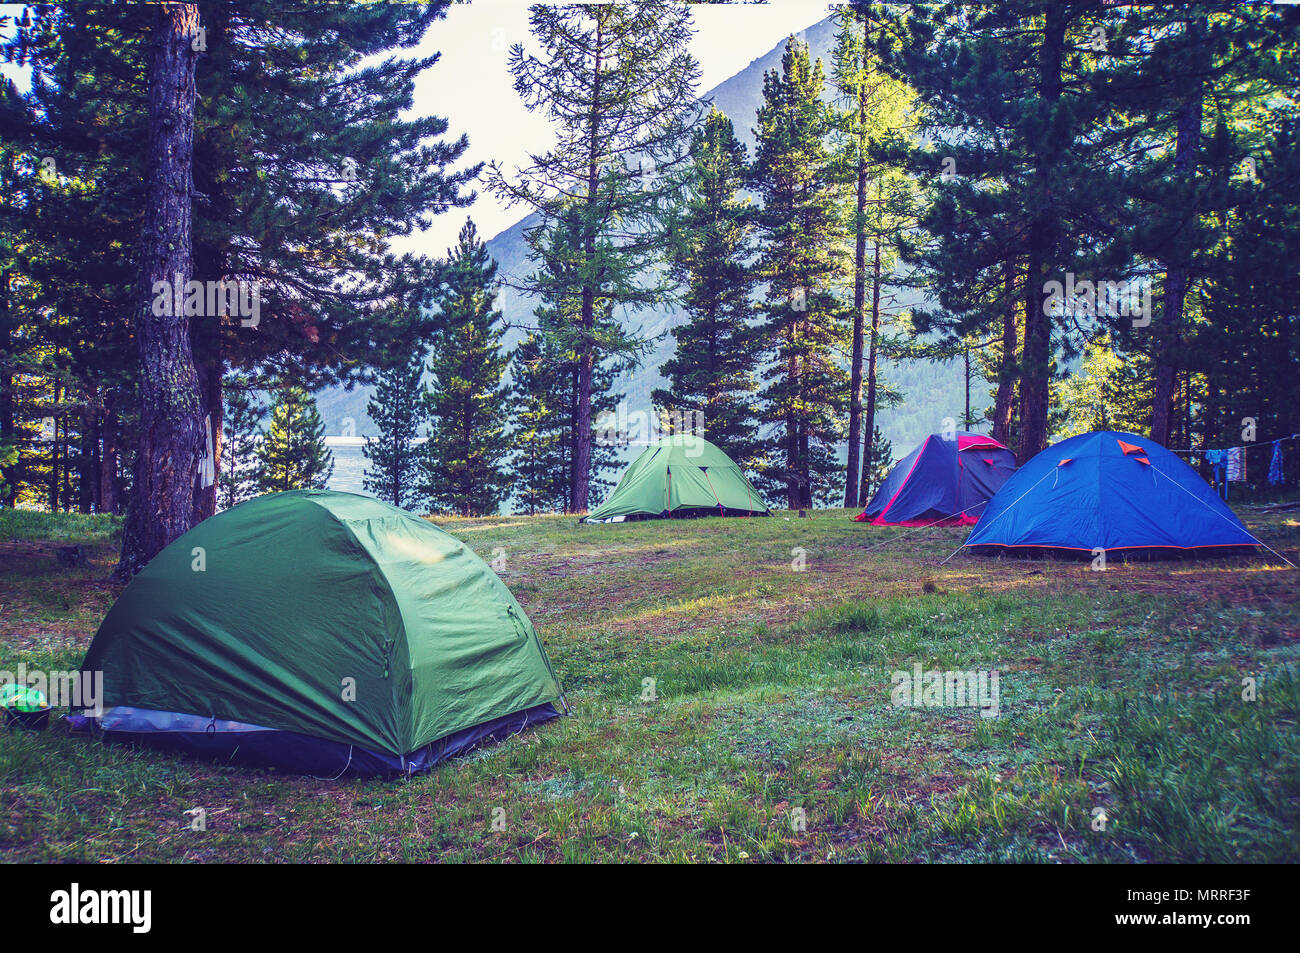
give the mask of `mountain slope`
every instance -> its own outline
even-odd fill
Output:
[[[881,410],[878,421],[887,438],[893,441],[896,456],[902,456],[927,434],[943,430],[945,417],[959,418],[964,408],[963,376],[959,365],[912,362],[904,366],[882,366],[882,376],[906,396],[903,405]],[[663,384],[659,369],[675,348],[669,331],[685,319],[676,308],[624,316],[627,323],[658,341],[640,370],[618,382],[630,412],[651,412],[650,392]],[[763,74],[768,70],[779,69],[784,41],[703,96],[731,118],[738,134],[752,150],[754,117],[761,102]],[[358,386],[349,392],[335,387],[318,394],[318,404],[329,434],[345,433],[349,420],[358,435],[374,434],[374,426],[365,410],[371,388]],[[531,271],[524,231],[537,224],[537,216],[529,216],[487,241],[488,252],[497,260],[502,279],[522,278]],[[513,347],[531,326],[534,301],[509,285],[501,288],[500,305],[508,326],[505,344]],[[834,47],[835,26],[829,17],[799,34],[829,69],[829,56]],[[980,381],[972,383],[972,407],[978,411],[989,404],[987,385]]]

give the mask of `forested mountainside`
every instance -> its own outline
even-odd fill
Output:
[[[896,457],[903,455],[925,435],[943,429],[945,417],[959,420],[965,409],[964,370],[961,362],[910,361],[898,363],[882,362],[881,377],[886,386],[902,395],[902,403],[879,411],[878,424],[892,443]],[[533,300],[509,285],[512,276],[524,276],[530,271],[524,233],[537,222],[531,215],[498,234],[486,244],[498,264],[503,283],[500,300],[508,327],[505,344],[513,347],[532,324]],[[670,331],[684,319],[677,309],[643,312],[626,316],[629,326],[640,326],[644,334],[658,339],[639,371],[621,377],[617,385],[631,411],[651,409],[650,392],[664,384],[658,370],[675,349]],[[784,41],[703,96],[733,120],[737,132],[752,150],[754,117],[762,101],[763,76],[766,71],[779,68]],[[329,434],[372,435],[376,430],[365,409],[372,389],[360,385],[349,391],[333,387],[318,394],[318,404]],[[798,35],[809,44],[812,55],[827,61],[834,46],[835,25],[829,16]],[[979,414],[990,402],[988,383],[976,377],[971,388],[972,413]],[[906,292],[898,293],[900,302],[909,301]]]

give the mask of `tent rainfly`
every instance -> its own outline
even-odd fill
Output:
[[[129,741],[311,774],[409,775],[492,738],[556,717],[562,693],[536,630],[504,584],[468,546],[428,522],[367,496],[312,490],[261,495],[210,518],[166,547],[131,581],[101,625],[84,659],[83,671],[103,673],[103,711],[81,717],[108,740]]]
[[[1016,456],[1006,446],[991,437],[967,432],[931,434],[916,448],[892,468],[865,509],[854,520],[879,525],[919,526],[940,525],[974,525],[986,505],[1016,469]]]
[[[720,449],[701,437],[688,434],[675,434],[660,439],[646,448],[628,468],[609,497],[587,517],[587,522],[616,522],[636,519],[719,515],[732,516],[752,516],[769,515],[769,510],[737,465]]]
[[[1154,441],[1129,433],[1101,431],[1068,438],[1037,454],[1009,479],[985,511],[964,545],[976,554],[1062,555],[1160,558],[1181,555],[1207,555],[1254,551],[1258,543],[1232,511],[1188,464]]]

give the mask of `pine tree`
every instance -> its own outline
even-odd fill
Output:
[[[1300,261],[1300,109],[1274,113],[1271,133],[1255,151],[1250,167],[1210,168],[1211,178],[1232,179],[1241,193],[1226,223],[1224,239],[1203,262],[1205,273],[1203,310],[1187,342],[1188,366],[1183,373],[1171,429],[1179,438],[1175,446],[1225,447],[1246,443],[1242,433],[1246,419],[1254,420],[1258,446],[1269,447],[1268,441],[1300,432],[1300,309],[1300,272],[1294,267],[1278,267],[1278,263]],[[1282,445],[1287,461],[1283,469],[1286,487],[1300,486],[1300,447],[1294,441]],[[1251,452],[1248,472],[1253,480],[1265,476],[1272,451]],[[1193,427],[1203,436],[1198,441],[1192,438]]]
[[[579,360],[566,329],[573,328],[572,313],[565,318],[562,303],[540,305],[535,312],[539,327],[512,353],[517,451],[511,463],[522,512],[551,511],[574,512],[572,477],[578,445],[576,425],[579,394]],[[589,499],[598,502],[614,484],[609,474],[619,467],[619,443],[592,439]],[[614,389],[621,366],[607,359],[596,366],[592,376],[595,393],[601,395],[594,407],[597,421],[607,414],[615,414],[623,395]],[[596,330],[612,329],[615,323],[607,310],[598,316]],[[575,311],[576,302],[568,302]]]
[[[714,107],[693,135],[688,193],[680,213],[673,219],[670,274],[684,287],[683,304],[688,319],[672,330],[677,349],[660,370],[669,385],[652,393],[655,404],[677,419],[692,420],[699,413],[709,440],[745,469],[755,466],[761,456],[755,413],[756,370],[759,349],[756,333],[750,323],[754,280],[750,267],[753,206],[741,196],[747,170],[747,149],[737,138],[731,121]]]
[[[781,69],[764,75],[763,104],[757,113],[757,153],[750,187],[763,199],[758,219],[761,241],[757,272],[767,286],[763,335],[768,344],[764,396],[766,422],[776,430],[777,459],[770,462],[770,474],[762,482],[766,492],[783,495],[790,509],[812,507],[814,500],[828,500],[838,484],[839,465],[835,456],[849,379],[835,357],[845,344],[844,311],[836,292],[844,276],[843,228],[838,189],[827,140],[832,130],[832,114],[822,99],[824,81],[821,60],[811,64],[807,45],[791,37],[783,53]]]
[[[914,8],[897,62],[923,105],[922,125],[933,133],[910,165],[930,181],[933,201],[922,218],[917,240],[904,245],[904,259],[919,268],[936,308],[914,312],[919,332],[939,330],[954,344],[965,339],[1009,338],[1023,324],[1018,360],[1018,457],[1028,459],[1046,446],[1054,358],[1077,353],[1076,315],[1053,309],[1051,283],[1070,274],[1124,279],[1126,233],[1114,223],[1122,220],[1124,163],[1095,145],[1095,138],[1118,121],[1114,106],[1095,93],[1106,64],[1130,51],[1139,19],[1090,5],[1017,1],[994,6]],[[1010,404],[999,401],[1004,417],[1009,422]],[[1008,360],[1016,356],[1005,344],[1001,351]]]
[[[191,323],[185,314],[159,313],[153,302],[157,283],[187,282],[192,277],[192,168],[195,121],[195,55],[191,39],[198,31],[199,11],[195,4],[160,5],[155,16],[152,59],[149,71],[148,172],[146,178],[140,280],[133,297],[135,308],[133,326],[138,348],[138,374],[141,416],[130,499],[115,576],[124,580],[140,570],[167,545],[195,525],[194,497],[198,489],[204,427],[201,391],[190,338]]]
[[[414,306],[425,301],[436,279],[435,263],[412,253],[394,254],[391,239],[427,226],[432,216],[470,203],[480,166],[457,168],[469,144],[464,136],[449,136],[447,119],[410,110],[416,83],[423,76],[442,76],[437,51],[410,55],[448,10],[446,0],[417,4],[331,4],[296,7],[255,0],[221,0],[203,5],[206,48],[197,77],[201,100],[211,107],[196,144],[195,186],[206,198],[197,210],[195,260],[196,277],[260,282],[262,300],[257,327],[247,327],[239,316],[203,321],[195,347],[209,412],[220,413],[219,386],[224,366],[253,368],[284,351],[294,354],[298,382],[311,389],[340,382],[369,379],[369,367],[400,360],[432,331],[427,309]]]
[[[468,516],[495,513],[508,494],[509,482],[503,468],[507,455],[508,388],[502,382],[509,360],[502,350],[502,317],[496,306],[496,263],[490,257],[471,220],[460,231],[458,245],[450,250],[441,288],[435,300],[439,328],[429,366],[433,381],[425,398],[430,434],[422,448],[423,468],[421,489],[435,508]]]
[[[877,426],[872,432],[872,440],[863,457],[862,506],[870,501],[871,497],[883,482],[893,465],[893,444],[887,439]]]
[[[368,402],[366,410],[379,431],[378,437],[367,437],[362,452],[368,463],[363,479],[363,489],[398,508],[413,509],[423,504],[423,498],[419,486],[422,453],[415,441],[420,435],[425,419],[425,390],[422,382],[425,364],[423,350],[418,348],[403,362],[393,364],[381,371],[377,379],[375,391]]]
[[[138,144],[147,108],[146,83],[154,10],[136,7],[125,30],[84,30],[88,10],[43,5],[23,11],[30,25],[16,29],[0,47],[0,58],[31,68],[31,88],[22,95],[8,78],[0,83],[0,443],[9,440],[18,450],[7,502],[32,491],[27,479],[46,466],[30,420],[35,409],[23,396],[41,376],[58,375],[65,405],[78,418],[77,495],[80,508],[121,513],[119,478],[121,454],[133,452],[134,432],[123,433],[120,406],[135,418],[136,344],[120,303],[136,294],[138,242],[122,239],[140,232],[147,151]],[[133,58],[140,82],[128,89],[106,81],[109,61],[122,55]],[[130,136],[115,134],[122,114],[132,113]],[[57,50],[77,67],[56,69],[51,59]],[[71,460],[64,454],[59,471]]]
[[[633,0],[629,3],[530,7],[531,29],[543,53],[536,57],[517,44],[510,52],[510,70],[527,108],[544,113],[556,124],[557,145],[511,177],[494,164],[489,183],[505,201],[523,203],[541,216],[541,224],[527,234],[533,258],[543,268],[522,282],[527,289],[549,300],[574,299],[577,307],[561,309],[577,360],[577,391],[570,507],[581,513],[588,509],[593,467],[595,413],[602,397],[593,385],[602,361],[634,358],[646,342],[611,319],[615,311],[662,304],[668,296],[668,285],[654,279],[665,248],[662,233],[670,202],[677,192],[691,125],[698,112],[694,93],[699,70],[688,49],[692,31],[689,6],[658,0]],[[556,247],[568,248],[568,266],[561,274],[547,273],[541,260]]]
[[[593,500],[611,484],[605,474],[616,465],[618,447],[598,440],[596,422],[602,413],[615,411],[622,396],[613,389],[616,377],[633,369],[639,362],[643,345],[630,350],[622,346],[611,348],[591,369],[592,423],[586,429],[579,424],[583,386],[581,345],[590,337],[603,342],[625,341],[624,333],[613,313],[614,300],[598,296],[590,335],[581,322],[582,298],[575,273],[581,266],[581,219],[574,205],[561,210],[554,224],[536,239],[534,251],[539,267],[536,294],[542,300],[533,313],[537,322],[530,335],[534,343],[525,360],[531,370],[521,382],[526,389],[517,391],[517,398],[536,410],[547,408],[546,418],[538,422],[543,441],[554,446],[555,470],[543,480],[548,486],[563,474],[564,487],[545,490],[549,508],[578,513],[573,480],[584,444],[589,455],[586,499]]]
[[[1084,346],[1080,370],[1076,373],[1066,373],[1060,381],[1052,382],[1053,411],[1050,418],[1054,435],[1061,438],[1099,430],[1117,430],[1141,434],[1149,432],[1153,386],[1152,363],[1148,356],[1139,354],[1119,355],[1104,335]]]
[[[292,8],[259,0],[218,0],[203,4],[195,78],[193,277],[200,281],[260,282],[260,308],[255,323],[241,315],[208,314],[190,323],[202,408],[221,435],[221,380],[229,367],[251,372],[284,354],[292,355],[300,383],[309,387],[368,378],[370,361],[382,364],[431,332],[424,309],[389,304],[425,299],[436,277],[433,263],[414,255],[392,253],[391,239],[427,225],[430,216],[468,203],[479,168],[455,169],[468,144],[464,137],[447,137],[447,120],[409,111],[416,82],[438,55],[404,56],[446,12],[446,0],[423,4],[331,4]],[[143,213],[141,129],[146,125],[149,24],[155,4],[66,5],[42,7],[37,24],[5,44],[4,53],[32,64],[33,81],[23,122],[0,121],[0,139],[12,134],[54,160],[60,175],[80,183],[74,194],[51,207],[47,231],[59,240],[50,250],[60,274],[43,293],[60,296],[68,333],[95,345],[74,351],[90,362],[131,341],[112,303],[124,299],[133,269],[121,264],[134,251]],[[103,429],[116,453],[117,425],[131,417],[136,380],[86,372],[99,389],[90,403],[116,415]],[[211,514],[215,493],[196,493],[196,519]]]
[[[324,489],[332,475],[334,466],[331,452],[325,444],[325,428],[318,411],[314,397],[305,389],[296,385],[287,385],[278,389],[271,411],[269,426],[258,445],[258,486],[262,492],[279,492],[297,489]]]
[[[876,426],[882,287],[895,256],[881,247],[895,244],[895,234],[913,224],[915,203],[906,173],[898,163],[888,163],[875,156],[888,141],[909,142],[914,94],[905,84],[883,72],[876,44],[896,35],[889,12],[875,5],[855,4],[841,8],[835,15],[838,28],[831,75],[841,103],[837,161],[856,198],[849,227],[854,243],[853,280],[853,325],[851,343],[847,465],[844,506],[855,508],[869,481],[859,478],[864,433],[870,442]]]
[[[1250,190],[1240,188],[1239,163],[1257,154],[1270,121],[1284,99],[1294,104],[1300,13],[1283,7],[1219,2],[1151,6],[1141,16],[1143,55],[1119,60],[1101,89],[1125,120],[1098,145],[1114,154],[1140,156],[1128,173],[1125,192],[1132,201],[1129,232],[1133,251],[1154,273],[1163,273],[1155,316],[1137,331],[1125,321],[1114,326],[1116,344],[1148,352],[1152,358],[1151,437],[1168,446],[1175,431],[1180,379],[1202,359],[1194,346],[1201,324],[1201,285],[1215,279],[1215,266],[1232,265],[1217,253],[1227,238],[1225,228]]]
[[[226,411],[223,422],[225,455],[225,465],[219,477],[219,503],[224,510],[258,494],[258,449],[261,432],[261,425],[266,413],[265,407],[258,401],[250,380],[246,377],[236,376],[227,380],[224,386],[226,398]]]
[[[546,511],[566,509],[570,484],[565,456],[565,435],[569,428],[561,365],[551,357],[544,334],[532,333],[516,347],[511,356],[513,427],[512,440],[515,450],[511,463],[518,511],[530,515]]]

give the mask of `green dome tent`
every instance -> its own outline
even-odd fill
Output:
[[[724,452],[701,437],[685,434],[674,434],[654,442],[630,465],[609,497],[586,518],[589,522],[681,516],[732,515],[744,516],[768,515],[768,509],[739,468]]]
[[[538,635],[504,583],[464,544],[432,524],[372,498],[330,491],[295,491],[260,496],[208,519],[164,549],[131,581],[101,625],[84,660],[83,671],[103,671],[104,711],[85,719],[108,739],[143,742],[174,750],[229,757],[310,773],[410,774],[488,739],[555,716],[561,690]]]

